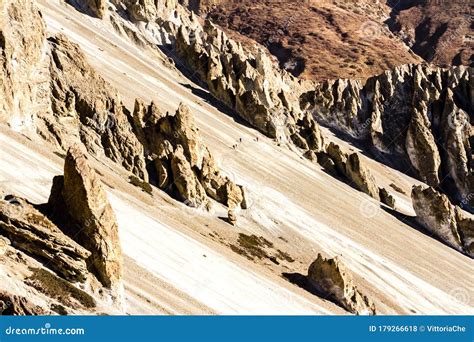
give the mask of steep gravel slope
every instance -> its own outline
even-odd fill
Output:
[[[118,89],[130,108],[135,97],[156,101],[163,110],[175,110],[180,102],[186,102],[196,115],[201,135],[228,175],[249,189],[250,208],[239,213],[239,224],[233,228],[218,217],[224,216],[224,208],[219,206],[209,214],[186,208],[155,188],[152,198],[127,182],[125,172],[107,161],[94,161],[107,186],[108,195],[118,220],[123,248],[126,255],[126,294],[129,313],[305,314],[343,314],[343,310],[332,303],[311,294],[286,280],[281,274],[305,274],[309,265],[320,252],[333,256],[340,255],[354,273],[363,290],[374,298],[379,312],[389,314],[465,314],[474,312],[472,260],[411,226],[409,217],[414,214],[408,195],[398,194],[401,211],[408,215],[400,220],[370,198],[323,172],[320,168],[238,122],[208,103],[206,91],[191,83],[170,66],[166,58],[153,51],[140,50],[127,39],[119,36],[108,23],[86,16],[59,2],[42,0],[40,4],[50,32],[62,32],[82,47],[94,67]],[[2,152],[0,156],[0,181],[9,190],[37,202],[44,202],[48,195],[52,176],[60,173],[62,161],[49,147],[2,127],[0,133]],[[296,261],[277,265],[266,259],[251,261],[231,250],[240,233],[263,236]],[[368,160],[380,185],[396,184],[408,193],[415,180],[375,162]],[[357,150],[332,136],[345,148]],[[242,141],[236,150],[231,148],[241,137]]]

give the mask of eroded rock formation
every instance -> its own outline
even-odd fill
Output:
[[[120,286],[123,272],[122,267],[122,253],[116,218],[103,187],[101,181],[89,164],[86,157],[80,150],[78,146],[73,146],[68,151],[65,162],[64,175],[55,177],[48,206],[61,228],[78,243],[91,252],[90,256],[87,261],[88,267],[105,287],[116,289]]]
[[[78,45],[70,42],[62,33],[46,39],[43,20],[31,1],[24,0],[15,4],[9,1],[2,9],[10,14],[6,23],[20,28],[10,35],[9,26],[5,23],[3,44],[6,52],[15,48],[14,55],[25,55],[25,67],[41,68],[37,65],[41,59],[45,80],[46,90],[41,92],[35,90],[34,94],[39,96],[40,100],[30,97],[28,91],[38,84],[27,77],[28,82],[10,71],[11,56],[5,59],[3,77],[12,84],[8,88],[15,103],[25,95],[29,102],[45,103],[44,110],[29,116],[32,126],[41,136],[64,150],[79,142],[85,146],[88,152],[99,157],[103,154],[146,182],[148,177],[144,156],[155,161],[160,188],[165,189],[172,185],[188,205],[195,206],[206,204],[208,196],[234,209],[242,202],[242,190],[221,175],[210,153],[197,137],[197,130],[188,109],[179,110],[177,115],[167,115],[163,118],[154,118],[162,121],[140,127],[133,123],[133,116],[122,103],[116,90],[107,83],[90,65]],[[136,13],[137,20],[151,20],[159,15],[163,15],[163,11],[176,7],[176,3],[172,0],[161,3],[151,1],[123,1],[130,13]],[[78,1],[79,5],[99,9],[104,8],[104,2]],[[31,38],[30,45],[14,46],[15,36]],[[8,113],[10,121],[12,110],[7,95],[4,101],[0,101],[5,108],[1,113]],[[34,33],[26,30],[30,22],[38,22],[38,30]],[[179,130],[179,136],[175,139],[168,125]],[[154,125],[159,125],[158,136],[149,132],[155,131]],[[143,131],[151,134],[152,138],[144,138]],[[28,77],[28,70],[20,70]],[[172,147],[172,151],[167,150],[169,143]],[[19,84],[17,89],[13,86],[15,82]],[[20,15],[16,12],[30,13]]]
[[[87,310],[96,308],[96,299],[114,301],[114,308],[120,308],[123,302],[122,293],[122,255],[116,220],[100,180],[77,145],[69,149],[65,162],[64,175],[55,177],[48,204],[34,206],[24,199],[10,195],[0,197],[0,254],[2,265],[17,277],[22,279],[27,289],[25,293],[50,297],[54,303],[59,302],[74,310],[82,309]],[[35,308],[18,296],[7,296],[13,306],[6,309],[12,314],[36,314]],[[51,310],[62,314],[68,310],[51,306]],[[0,288],[0,310],[2,302],[2,288]]]
[[[268,136],[282,142],[286,141],[302,149],[305,155],[314,156],[314,154],[306,154],[307,151],[319,152],[323,147],[323,139],[318,125],[310,115],[300,110],[298,94],[302,92],[302,86],[299,81],[288,73],[277,68],[269,56],[261,49],[253,54],[243,48],[241,44],[227,37],[227,35],[208,20],[202,26],[196,15],[169,1],[159,4],[146,3],[142,1],[131,3],[124,1],[126,13],[134,20],[147,22],[146,34],[141,34],[152,44],[169,41],[180,60],[178,64],[191,73],[193,79],[197,78],[207,86],[212,95],[232,109],[247,122]],[[139,35],[141,26],[131,27],[125,22],[114,21],[117,29],[129,36]]]
[[[146,180],[147,175],[143,153],[143,147],[133,133],[132,128],[128,120],[128,113],[119,98],[116,91],[90,66],[78,45],[71,42],[62,34],[49,39],[51,49],[52,61],[51,65],[52,109],[55,118],[54,129],[60,129],[64,132],[69,127],[60,125],[57,121],[75,120],[75,127],[70,127],[69,135],[76,133],[81,141],[91,153],[97,154],[102,151],[107,157],[120,164],[139,177]],[[60,146],[66,149],[70,143],[67,138],[59,139]]]
[[[379,188],[379,193],[380,201],[385,204],[389,207],[393,209],[397,208],[396,207],[396,202],[395,198],[387,189],[383,188]]]
[[[176,36],[175,49],[188,68],[192,69],[207,86],[212,94],[228,106],[233,109],[245,120],[268,136],[280,140],[286,139],[305,151],[311,150],[318,152],[323,148],[323,140],[319,127],[310,115],[300,110],[297,94],[300,87],[296,79],[286,72],[277,70],[272,61],[263,50],[259,50],[255,56],[245,50],[242,45],[228,38],[225,33],[207,19],[203,27],[191,16],[192,23],[187,27],[181,25]]]
[[[115,90],[90,66],[82,52],[76,44],[72,43],[62,34],[46,39],[45,23],[38,9],[32,0],[15,1],[9,0],[1,2],[0,7],[2,20],[0,28],[0,122],[7,122],[16,130],[37,131],[40,136],[66,150],[72,144],[80,141],[87,147],[88,151],[97,155],[102,153],[146,181],[147,175],[143,158],[143,148],[131,131],[126,108],[122,104]],[[100,2],[88,1],[89,4]]]
[[[429,231],[454,248],[471,256],[474,257],[474,216],[453,205],[447,196],[430,187],[424,189],[422,186],[414,186],[412,192],[412,199],[418,222],[422,225]]]
[[[0,122],[8,122],[14,129],[27,128],[34,130],[34,124],[35,116],[48,108],[49,96],[48,97],[49,82],[44,74],[48,67],[48,59],[46,55],[46,27],[39,11],[32,0],[7,0],[0,3],[0,51]]]
[[[380,200],[380,191],[373,176],[368,168],[362,161],[358,153],[349,154],[342,151],[339,145],[332,142],[328,145],[326,156],[330,158],[338,174],[347,180],[349,184],[377,200]]]
[[[368,297],[361,293],[355,284],[352,276],[349,271],[339,258],[326,259],[319,253],[317,258],[310,266],[308,272],[308,279],[311,285],[315,287],[320,292],[335,301],[350,312],[359,315],[375,315],[376,311],[375,304]]]
[[[201,140],[193,115],[188,107],[182,104],[175,113],[162,113],[153,102],[148,106],[137,100],[135,107],[133,118],[136,134],[144,145],[147,156],[154,164],[157,175],[158,186],[162,189],[177,193],[186,204],[192,207],[210,206],[209,197],[225,205],[231,209],[239,207],[243,201],[243,190],[228,178],[223,176],[210,152]]]
[[[450,194],[458,201],[472,207],[474,198],[470,194],[474,191],[473,156],[472,142],[473,132],[471,121],[474,115],[472,89],[472,68],[462,67],[453,67],[449,69],[434,68],[426,65],[404,65],[369,79],[365,84],[350,80],[327,81],[317,85],[315,89],[301,96],[301,104],[304,109],[311,111],[318,120],[356,138],[369,142],[373,147],[378,158],[387,159],[405,166],[405,170],[413,169],[413,174],[431,186],[455,189]]]

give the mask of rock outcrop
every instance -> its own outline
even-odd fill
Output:
[[[7,122],[16,130],[34,132],[65,150],[71,145],[80,141],[85,145],[90,153],[105,155],[142,179],[148,180],[143,156],[143,148],[131,131],[131,126],[128,120],[129,114],[114,89],[90,66],[80,48],[61,34],[47,39],[45,24],[41,14],[32,0],[7,1],[0,3],[1,22],[0,28],[0,122]],[[81,4],[101,9],[105,1],[88,1]]]
[[[73,146],[68,151],[65,162],[64,175],[55,177],[48,205],[53,217],[61,228],[78,243],[91,252],[90,256],[87,261],[88,268],[99,280],[106,287],[116,289],[121,285],[123,270],[122,252],[115,215],[108,201],[106,193],[99,178],[89,164],[86,157],[77,146]]]
[[[412,197],[414,209],[416,213],[418,222],[432,233],[452,247],[473,257],[474,257],[474,216],[453,205],[447,196],[437,191],[431,187],[425,189],[421,186],[414,186],[412,192]]]
[[[356,188],[377,200],[380,200],[380,191],[376,184],[376,182],[370,171],[362,161],[358,153],[347,154],[341,150],[340,146],[332,142],[328,146],[326,156],[330,158],[339,176],[345,179],[350,184]]]
[[[454,67],[447,69],[435,68],[425,65],[405,65],[371,78],[364,84],[358,81],[346,80],[327,81],[317,85],[315,89],[302,95],[300,100],[302,108],[313,113],[317,120],[338,130],[368,143],[373,147],[376,157],[396,163],[405,170],[413,169],[412,174],[431,186],[454,190],[449,195],[472,209],[474,197],[468,195],[474,191],[474,170],[472,142],[473,132],[471,121],[474,116],[472,89],[472,68],[462,67]]]
[[[129,113],[120,100],[115,90],[90,66],[78,45],[70,42],[64,35],[60,34],[48,40],[51,46],[52,64],[51,62],[52,110],[56,119],[54,126],[60,130],[61,126],[58,121],[73,120],[76,124],[68,134],[77,133],[81,142],[85,145],[90,153],[97,154],[102,151],[107,157],[120,164],[140,178],[147,180],[147,175],[143,153],[143,147],[133,133],[132,128],[128,120]],[[66,150],[69,142],[60,140],[59,144]],[[64,132],[68,127],[62,127]]]
[[[25,200],[18,197],[8,196],[4,199],[0,199],[0,234],[6,236],[14,247],[29,254],[34,256],[40,260],[44,261],[45,265],[64,277],[71,281],[84,281],[88,272],[86,262],[91,253],[80,245],[67,236],[45,216]]]
[[[25,291],[35,296],[40,294],[49,297],[55,302],[63,303],[74,312],[82,309],[86,310],[96,308],[96,298],[100,300],[112,301],[121,308],[122,300],[122,288],[123,260],[116,219],[100,180],[77,145],[69,149],[65,162],[64,175],[53,178],[53,186],[48,203],[34,206],[24,199],[10,195],[0,197],[0,262],[22,280],[26,286]],[[11,314],[36,314],[36,307],[31,306],[20,297],[5,295],[12,306],[5,309]],[[61,313],[68,312],[63,308],[54,309],[52,305],[50,310]],[[3,301],[2,287],[0,288],[0,309]]]
[[[71,146],[80,142],[86,147],[88,152],[98,157],[106,156],[147,183],[149,177],[144,156],[154,161],[158,175],[160,188],[169,190],[169,186],[178,192],[182,200],[192,206],[206,204],[208,196],[234,209],[242,202],[243,195],[240,188],[221,175],[214,160],[207,149],[197,138],[197,131],[188,109],[179,110],[177,115],[168,115],[159,122],[149,123],[142,127],[137,126],[132,114],[123,105],[116,90],[107,83],[90,65],[78,45],[71,42],[62,33],[46,39],[43,19],[31,1],[22,0],[16,3],[9,1],[2,3],[2,10],[8,13],[6,24],[2,28],[2,43],[6,56],[2,73],[5,97],[0,102],[2,116],[14,112],[10,105],[19,101],[25,95],[28,101],[38,104],[45,103],[44,109],[29,116],[39,135],[66,151]],[[173,0],[158,3],[148,1],[124,1],[125,8],[136,15],[136,20],[151,20],[177,6]],[[45,79],[45,91],[34,90],[34,98],[27,92],[39,83],[28,77],[27,67],[40,71],[40,60]],[[78,5],[102,13],[105,1],[77,1]],[[25,77],[16,75],[11,66],[15,59],[9,55],[24,56],[24,70],[20,68]],[[28,30],[30,22],[37,22],[37,28]],[[179,131],[179,136],[175,138],[169,126]],[[14,44],[16,39],[30,44],[26,45]],[[160,126],[157,134],[151,132],[156,129],[155,125]],[[151,134],[145,139],[144,131]],[[19,29],[11,31],[9,25]],[[170,21],[169,30],[175,24]],[[170,143],[173,151],[167,150]]]
[[[389,193],[390,192],[386,189],[384,188],[379,188],[379,193],[380,201],[389,207],[393,209],[397,208],[396,207],[396,201],[393,195]]]
[[[309,150],[319,152],[323,147],[323,139],[318,125],[310,115],[301,111],[297,95],[300,90],[300,86],[296,79],[286,72],[277,70],[272,61],[263,50],[259,50],[255,56],[244,49],[242,45],[228,38],[226,34],[207,19],[202,27],[194,16],[190,16],[190,26],[181,25],[176,35],[175,48],[176,52],[188,68],[193,71],[208,88],[213,95],[229,107],[234,110],[246,121],[266,135],[281,141],[286,140],[300,148],[305,152]]]
[[[348,270],[338,257],[326,259],[319,253],[317,258],[310,266],[308,272],[308,279],[311,285],[315,287],[320,292],[336,302],[350,312],[359,315],[375,315],[376,311],[375,304],[368,297],[361,293],[355,284],[352,276]]]
[[[28,316],[45,315],[49,314],[49,310],[47,310],[35,304],[31,303],[31,301],[24,297],[15,295],[4,291],[0,291],[0,315],[17,316]]]
[[[0,3],[0,51],[0,122],[7,122],[16,130],[23,128],[34,130],[35,116],[49,107],[49,98],[47,94],[49,90],[49,82],[44,74],[48,67],[48,59],[46,55],[46,27],[38,9],[32,0],[7,0]]]
[[[386,162],[390,162],[407,173],[433,186],[439,187],[468,210],[474,210],[473,179],[472,127],[470,123],[473,105],[470,84],[472,68],[454,67],[447,69],[435,68],[424,64],[416,65],[404,65],[385,72],[364,82],[344,79],[331,80],[316,84],[299,81],[286,72],[279,70],[265,52],[257,47],[251,52],[229,37],[209,20],[205,20],[204,24],[193,14],[189,13],[172,1],[159,5],[141,1],[133,3],[152,15],[142,16],[141,20],[147,21],[148,33],[159,31],[161,36],[165,35],[180,63],[193,79],[197,78],[209,89],[210,93],[263,133],[282,142],[288,142],[301,149],[306,158],[313,160],[323,152],[323,140],[318,125],[314,119],[370,144],[376,157]],[[376,198],[380,197],[380,189],[367,189],[367,183],[357,185]],[[132,4],[126,4],[127,12],[132,12]],[[167,14],[159,13],[168,6]],[[189,8],[189,2],[180,2]],[[390,205],[392,199],[386,199]]]
[[[133,119],[136,134],[145,147],[146,158],[151,161],[155,167],[157,185],[162,189],[175,194],[188,205],[192,207],[209,207],[209,197],[225,205],[231,209],[239,207],[243,201],[243,190],[227,177],[223,176],[210,152],[201,140],[193,115],[188,107],[182,104],[175,113],[162,113],[154,103],[147,106],[140,101],[136,101]]]

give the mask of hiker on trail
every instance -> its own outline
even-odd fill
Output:
[[[242,143],[242,138],[239,139],[240,143]]]

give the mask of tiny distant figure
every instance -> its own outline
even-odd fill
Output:
[[[240,143],[242,143],[242,138],[239,139]]]
[[[259,137],[257,135],[256,139],[257,143],[259,141]]]

